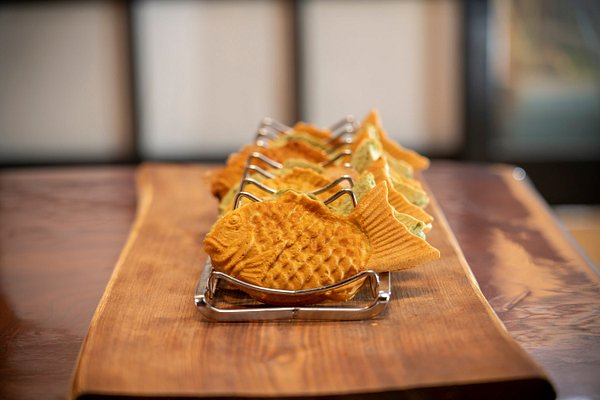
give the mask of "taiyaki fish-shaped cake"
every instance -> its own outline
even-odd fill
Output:
[[[298,140],[303,141],[329,152],[347,142],[345,139],[348,133],[354,133],[355,125],[350,121],[346,119],[339,122],[335,133],[328,129],[323,129],[311,124],[303,122],[299,122],[284,132],[279,131],[280,135],[275,138],[271,136],[266,139],[261,139],[262,143],[267,143],[276,145],[290,141]]]
[[[334,212],[322,202],[296,191],[286,191],[273,200],[248,204],[226,214],[217,221],[205,238],[204,245],[215,269],[248,283],[262,287],[289,290],[316,288],[341,281],[364,270],[393,271],[412,267],[439,258],[439,251],[413,233],[394,216],[394,211],[388,202],[388,188],[386,182],[382,182],[363,196],[355,209],[347,215]],[[313,298],[310,302],[318,302],[326,299],[349,300],[361,286],[356,284],[351,287],[336,290]],[[259,293],[247,290],[249,294],[266,303],[279,304],[295,304],[294,298],[278,295]]]
[[[314,194],[318,199],[325,200],[334,195],[340,190],[344,188],[348,188],[353,181],[351,177],[347,175],[337,175],[349,177],[345,180],[338,179],[339,183],[335,184],[336,180],[332,179],[321,173],[309,168],[295,167],[283,169],[272,178],[265,178],[257,174],[252,176],[249,184],[244,185],[243,191],[260,198],[264,198],[267,194],[273,194],[263,188],[267,188],[275,192],[286,190],[294,190],[298,192],[305,193],[320,192]],[[224,196],[219,206],[219,212],[222,213],[231,210],[234,204],[234,200],[239,190],[239,185],[231,188],[228,193]],[[326,190],[319,190],[329,186]],[[251,183],[256,181],[258,184]]]
[[[219,218],[205,238],[204,245],[215,269],[256,287],[296,291],[320,288],[343,281],[367,270],[382,272],[408,268],[439,258],[439,251],[425,241],[425,233],[430,230],[433,219],[424,209],[430,201],[420,182],[414,178],[414,172],[428,167],[429,159],[399,145],[389,138],[382,126],[377,111],[371,111],[358,127],[351,119],[340,129],[326,130],[302,122],[290,127],[277,123],[257,137],[257,145],[249,145],[229,157],[226,167],[213,176],[211,184],[212,192],[220,201]],[[365,280],[361,279],[337,288],[299,297],[245,287],[240,288],[261,302],[283,305],[311,304],[325,300],[349,300],[356,294]]]
[[[332,142],[333,136],[331,130],[327,129],[323,129],[318,127],[314,125],[303,122],[298,122],[292,127],[292,131],[296,133],[304,134],[312,137],[324,143]]]
[[[248,157],[254,152],[258,152],[275,161],[280,162],[290,159],[300,159],[316,163],[322,163],[330,158],[325,151],[300,141],[292,141],[279,146],[266,148],[255,145],[248,145],[238,152],[233,154],[228,158],[226,166],[215,174],[211,181],[211,191],[213,195],[220,199],[229,191],[232,186],[239,182],[243,174]],[[269,167],[259,161],[258,165],[264,168]]]
[[[351,144],[344,140],[342,135],[334,135],[329,129],[322,129],[310,124],[299,122],[288,131],[273,139],[261,140],[262,145],[254,144],[245,146],[238,152],[233,154],[228,158],[226,166],[213,175],[211,182],[211,193],[220,200],[231,188],[238,183],[243,174],[248,157],[253,153],[259,153],[274,161],[281,163],[291,160],[302,160],[313,164],[319,169],[323,164],[328,166],[326,174],[335,174],[340,165],[343,165],[344,154],[337,154],[336,151]],[[257,160],[257,166],[264,169],[269,167]],[[263,145],[268,142],[268,146]]]

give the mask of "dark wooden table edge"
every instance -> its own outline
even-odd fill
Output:
[[[397,390],[392,389],[385,391],[373,392],[369,391],[339,394],[328,394],[298,397],[294,396],[273,397],[255,396],[233,396],[229,395],[200,397],[192,395],[188,396],[148,396],[101,394],[85,394],[78,396],[76,400],[126,400],[130,399],[143,400],[172,399],[199,399],[206,400],[210,399],[229,400],[272,400],[276,398],[283,400],[346,400],[353,399],[370,400],[393,399],[405,400],[414,399],[424,400],[449,399],[483,399],[496,400],[513,399],[518,400],[541,399],[556,399],[556,393],[548,381],[538,378],[525,378],[512,380],[491,382],[469,383],[447,386],[443,385]]]

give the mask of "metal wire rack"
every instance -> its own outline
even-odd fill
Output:
[[[369,269],[336,283],[316,288],[297,290],[285,290],[269,288],[253,285],[214,269],[209,256],[206,262],[195,292],[195,303],[201,314],[207,319],[219,321],[296,320],[355,320],[372,318],[384,310],[391,297],[390,272],[378,273]],[[257,202],[264,201],[259,197],[244,190],[249,184],[270,195],[276,194],[276,190],[249,175],[253,172],[268,178],[274,178],[275,174],[255,164],[261,162],[274,170],[283,168],[283,164],[269,158],[256,151],[248,157],[238,192],[235,197],[233,205],[234,210],[242,206],[241,200],[245,198]],[[347,288],[358,282],[362,287],[352,300],[345,302],[328,302],[307,306],[273,306],[260,303],[243,292],[248,291],[258,294],[283,296],[289,298],[294,304],[341,289]],[[345,195],[350,197],[353,206],[357,206],[357,199],[352,187],[354,183],[350,175],[343,175],[324,186],[306,193],[312,195],[321,194],[345,181],[351,188],[343,188],[324,200],[324,204],[329,204]],[[267,137],[274,138],[278,135],[287,134],[292,128],[266,117],[261,123],[257,136],[257,142]],[[353,117],[348,116],[332,127],[333,137],[329,142],[342,138],[346,135],[353,133],[356,125]],[[320,165],[325,167],[344,157],[353,155],[350,149],[339,152]]]

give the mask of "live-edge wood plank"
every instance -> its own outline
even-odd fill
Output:
[[[501,396],[551,398],[554,393],[543,372],[508,335],[479,291],[448,227],[435,202],[429,210],[436,218],[435,228],[429,235],[430,241],[442,251],[442,259],[414,269],[393,274],[393,299],[386,312],[376,319],[356,322],[264,322],[228,324],[203,321],[192,303],[193,291],[205,258],[200,242],[216,217],[216,202],[210,198],[202,168],[193,166],[145,165],[140,168],[138,178],[139,206],[135,224],[92,322],[81,351],[73,383],[72,397],[88,394],[143,396],[252,396],[256,397],[311,396],[378,393],[433,396],[440,387],[463,394],[484,393],[490,398]]]

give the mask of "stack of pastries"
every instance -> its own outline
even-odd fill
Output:
[[[360,124],[355,124],[350,134],[342,135],[301,122],[284,131],[243,148],[229,157],[226,165],[211,177],[211,191],[220,200],[219,217],[204,240],[204,247],[211,260],[214,269],[255,286],[293,291],[317,288],[337,283],[366,270],[381,272],[405,269],[439,258],[440,252],[425,240],[433,219],[424,209],[430,200],[413,173],[428,167],[430,160],[392,141],[382,126],[377,111],[371,111]],[[359,290],[364,281],[359,281],[309,297],[296,297],[245,289],[253,297],[262,302],[273,304],[315,303],[327,300],[343,301],[351,299]],[[246,196],[237,195],[241,188]],[[257,168],[248,170],[250,163]]]

